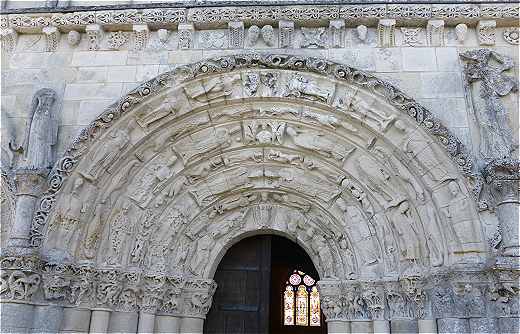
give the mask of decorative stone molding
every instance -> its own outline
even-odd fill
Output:
[[[100,44],[104,36],[104,30],[102,26],[98,24],[90,24],[85,27],[86,32],[89,42],[89,50],[97,50],[100,48]]]
[[[279,47],[282,48],[291,48],[293,45],[294,26],[294,22],[283,20],[279,22]]]
[[[229,47],[235,49],[239,49],[244,47],[244,35],[245,37],[244,28],[244,23],[240,21],[236,21],[238,22],[229,22],[228,25],[228,29]]]
[[[150,31],[148,25],[133,25],[132,30],[133,28],[134,35],[133,33],[134,41],[134,49],[137,50],[144,50],[147,46],[150,35]]]
[[[427,24],[427,37],[428,45],[433,46],[444,46],[445,42],[444,41],[444,20],[429,20]]]
[[[482,20],[478,22],[477,28],[478,40],[481,46],[482,45],[493,45],[495,44],[496,36],[495,37],[496,21],[494,20]]]
[[[2,44],[2,49],[6,51],[7,52],[11,52],[15,51],[18,34],[14,29],[10,28],[2,28],[0,31],[0,40]]]
[[[378,42],[379,47],[391,47],[395,46],[395,31],[396,19],[379,19],[377,30]]]
[[[344,47],[345,35],[345,20],[331,20],[329,23],[330,42],[330,46],[334,48],[340,48]]]
[[[57,48],[60,40],[60,36],[61,36],[60,32],[56,27],[52,27],[51,26],[47,27],[44,27],[42,30],[46,37],[46,46],[45,51],[50,52],[56,51]]]
[[[39,246],[43,237],[46,219],[52,209],[54,198],[62,186],[65,178],[73,171],[84,152],[88,151],[88,146],[93,140],[110,127],[112,123],[133,108],[139,105],[165,88],[183,80],[191,80],[199,76],[205,76],[210,69],[214,73],[230,73],[234,70],[262,68],[269,68],[274,76],[277,69],[296,69],[302,73],[307,72],[319,74],[329,78],[338,79],[370,90],[375,94],[386,100],[420,125],[438,139],[441,146],[445,148],[460,170],[469,180],[473,184],[480,185],[472,182],[480,179],[474,173],[471,160],[467,158],[464,148],[461,143],[424,108],[400,92],[390,84],[376,78],[370,74],[342,65],[315,58],[304,58],[296,56],[278,55],[235,55],[200,62],[193,65],[182,66],[171,72],[165,73],[154,79],[145,83],[111,106],[96,120],[80,134],[56,165],[50,176],[50,182],[52,186],[43,197],[40,207],[33,220],[32,232],[32,241],[34,246]],[[300,75],[295,77],[287,88],[287,92],[298,98],[325,103],[332,103],[329,98],[331,94],[324,91],[304,77]],[[271,90],[268,76],[264,75],[259,79]],[[187,78],[185,73],[191,73]],[[256,89],[251,89],[253,95]]]
[[[194,28],[193,24],[179,24],[178,29],[178,48],[181,49],[189,49],[193,48],[194,44]]]

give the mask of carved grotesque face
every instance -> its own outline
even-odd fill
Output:
[[[260,30],[258,26],[254,25],[248,29],[248,38],[249,38],[251,42],[255,42],[258,38],[260,34]]]
[[[367,33],[367,27],[363,25],[361,25],[356,28],[357,31],[358,37],[358,38],[363,41],[367,40],[366,39]]]
[[[72,31],[69,32],[67,36],[67,40],[69,44],[69,45],[74,46],[79,44],[81,38],[81,34],[77,31],[72,30]]]

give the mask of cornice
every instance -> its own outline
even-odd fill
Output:
[[[429,3],[418,1],[414,4],[383,4],[375,2],[368,4],[326,4],[317,1],[310,5],[282,5],[278,2],[268,7],[261,2],[254,6],[174,7],[170,3],[168,7],[156,3],[152,9],[149,5],[130,8],[119,6],[114,7],[104,6],[77,8],[65,8],[37,8],[46,12],[35,12],[31,10],[4,10],[1,17],[1,29],[11,28],[20,33],[28,33],[41,32],[44,27],[53,26],[64,31],[73,30],[84,30],[87,25],[94,24],[123,29],[126,24],[130,30],[133,24],[147,24],[155,28],[175,28],[180,23],[193,23],[196,28],[225,28],[229,22],[242,21],[247,25],[256,24],[272,24],[282,20],[290,20],[301,26],[317,26],[325,24],[332,20],[345,19],[347,27],[361,23],[375,26],[378,20],[383,18],[396,19],[399,25],[417,25],[433,19],[445,20],[447,25],[453,25],[462,22],[473,24],[480,20],[490,19],[497,20],[497,26],[513,25],[517,27],[520,16],[518,4],[510,3]]]

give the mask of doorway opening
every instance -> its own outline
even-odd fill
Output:
[[[213,298],[213,302],[204,324],[204,333],[231,333],[235,334],[248,333],[273,333],[315,334],[327,332],[325,320],[321,310],[317,311],[316,298],[312,299],[310,295],[317,293],[315,284],[320,278],[311,260],[305,251],[297,244],[286,238],[273,235],[262,235],[247,238],[234,245],[228,250],[218,266],[214,279],[217,283],[218,287]],[[292,323],[288,323],[286,307],[289,300],[286,291],[290,288],[293,290],[294,310],[294,318]],[[296,273],[301,278],[301,282],[297,282]]]

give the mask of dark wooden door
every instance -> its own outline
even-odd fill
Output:
[[[219,265],[214,278],[218,285],[213,300],[213,304],[204,323],[204,333],[232,334],[253,333],[257,334],[269,332],[270,283],[271,271],[271,236],[258,236],[245,239],[236,244],[228,251]]]

